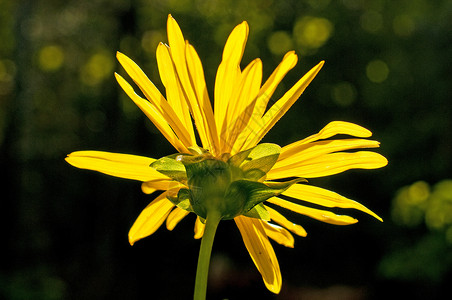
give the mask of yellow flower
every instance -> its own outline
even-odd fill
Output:
[[[185,40],[177,23],[170,15],[167,24],[169,46],[160,42],[156,53],[160,77],[166,89],[166,99],[143,72],[130,58],[118,52],[117,59],[147,99],[136,94],[131,86],[119,74],[115,74],[118,82],[126,93],[154,124],[179,153],[194,153],[194,148],[219,161],[224,161],[245,150],[254,149],[265,135],[296,101],[323,66],[323,61],[314,67],[268,109],[269,100],[283,77],[297,64],[297,55],[292,51],[287,53],[269,78],[262,85],[262,61],[256,58],[242,70],[240,65],[249,31],[246,21],[235,27],[227,40],[215,80],[214,103],[213,109],[208,94],[201,62],[193,46]],[[327,223],[342,225],[356,223],[357,219],[344,215],[337,215],[327,210],[309,207],[297,202],[301,200],[325,207],[352,208],[369,214],[381,221],[380,217],[362,205],[337,193],[303,183],[293,183],[281,193],[267,199],[263,207],[270,218],[251,217],[241,214],[233,217],[243,239],[245,245],[267,288],[274,293],[279,293],[282,281],[279,265],[269,238],[287,247],[294,247],[294,239],[291,233],[306,237],[306,231],[300,226],[288,220],[277,210],[267,205],[269,203]],[[369,151],[349,151],[354,149],[379,147],[379,142],[366,139],[371,136],[371,131],[349,122],[335,121],[328,124],[316,134],[278,149],[279,153],[270,170],[256,180],[268,186],[289,178],[312,178],[333,175],[353,168],[368,169],[380,168],[387,164],[387,160],[379,154]],[[188,187],[187,182],[150,167],[157,159],[132,155],[93,151],[80,151],[69,154],[66,159],[72,166],[98,171],[109,175],[141,181],[143,192],[148,194],[163,190],[140,214],[129,232],[129,240],[131,244],[152,234],[166,221],[166,226],[170,231],[192,210],[169,200]],[[203,217],[198,215],[194,226],[195,238],[202,238],[204,230]],[[329,139],[337,134],[353,136],[346,139]],[[198,146],[197,135],[203,148]]]

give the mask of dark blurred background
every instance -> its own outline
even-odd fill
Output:
[[[209,299],[385,299],[440,299],[442,295],[449,295],[452,278],[452,180],[452,108],[452,0],[347,0],[263,1],[221,0],[89,0],[39,0],[31,1],[1,0],[0,5],[0,139],[2,256],[0,262],[0,299],[191,299],[200,240],[193,240],[194,215],[187,216],[171,233],[163,226],[155,234],[132,247],[128,244],[127,232],[140,212],[154,197],[140,193],[140,183],[73,168],[64,161],[66,154],[78,150],[99,150],[159,157],[176,152],[117,85],[113,72],[124,73],[114,56],[117,49],[135,60],[163,92],[155,60],[157,42],[166,42],[166,17],[171,12],[202,59],[211,96],[216,71],[226,39],[233,27],[245,19],[250,24],[250,34],[243,61],[244,66],[257,56],[264,61],[264,78],[268,77],[287,51],[294,49],[301,59],[276,91],[275,100],[321,59],[326,61],[325,66],[300,99],[263,140],[284,145],[315,133],[333,119],[355,122],[370,129],[382,144],[378,151],[390,159],[387,168],[370,171],[356,170],[311,182],[361,202],[384,218],[384,224],[360,212],[346,211],[359,219],[360,223],[345,227],[327,225],[287,211],[288,218],[304,226],[309,234],[306,238],[296,237],[295,250],[274,244],[283,275],[283,289],[278,297],[267,291],[244,246],[234,222],[223,222],[217,234],[213,252]]]

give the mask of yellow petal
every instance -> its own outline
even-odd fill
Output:
[[[378,153],[367,151],[360,151],[352,153],[341,152],[322,155],[306,161],[301,165],[293,166],[295,167],[288,166],[277,169],[270,170],[267,174],[267,180],[294,177],[313,178],[327,176],[340,173],[352,169],[374,169],[383,167],[387,165],[387,159]]]
[[[303,227],[288,220],[282,215],[277,211],[270,207],[266,206],[264,206],[266,209],[270,214],[270,216],[271,220],[280,225],[286,228],[292,232],[298,235],[303,237],[307,236],[307,233]]]
[[[174,18],[170,15],[168,15],[167,22],[167,30],[168,42],[171,48],[171,52],[173,59],[176,68],[180,67],[185,66],[185,40],[183,36],[182,32],[178,24]]]
[[[288,110],[295,102],[300,96],[306,88],[315,77],[323,66],[324,62],[322,61],[302,77],[290,90],[285,93],[283,97],[276,102],[264,115],[260,121],[255,123],[253,128],[251,128],[251,133],[244,144],[243,148],[249,148],[255,146],[274,125]]]
[[[277,87],[281,81],[290,70],[297,64],[298,58],[294,51],[289,51],[291,52],[286,53],[281,62],[278,66],[273,72],[262,87],[259,92],[259,97],[256,106],[256,111],[258,116],[262,117],[265,111],[267,104]]]
[[[285,168],[287,166],[296,167],[294,166],[302,165],[308,160],[319,156],[334,152],[363,148],[372,148],[379,147],[379,142],[371,140],[361,139],[343,139],[339,140],[330,140],[314,142],[300,145],[296,147],[288,147],[291,149],[288,154],[283,147],[281,151],[286,155],[280,156],[273,169]]]
[[[280,244],[290,248],[294,248],[294,239],[290,232],[280,226],[265,222],[262,222],[265,232],[269,238],[270,238]]]
[[[208,94],[202,64],[198,55],[193,46],[187,43],[186,53],[187,63],[190,78],[194,88],[200,107],[201,105],[202,118],[206,132],[207,141],[202,141],[205,148],[210,149],[211,153],[215,156],[220,154],[217,148],[219,144],[218,135],[212,107]]]
[[[169,48],[174,66],[177,72],[177,76],[186,99],[197,128],[201,141],[205,147],[209,147],[209,139],[205,122],[206,117],[202,108],[202,98],[198,98],[193,85],[194,84],[189,74],[187,57],[189,57],[186,52],[188,48],[188,42],[185,41],[179,26],[172,16],[169,14],[167,23]],[[189,54],[193,56],[193,53]]]
[[[183,185],[178,182],[171,179],[165,178],[167,179],[160,179],[143,182],[141,186],[143,193],[148,194],[150,194],[158,190],[164,190],[175,189],[183,187]]]
[[[145,100],[135,93],[133,89],[119,74],[115,73],[116,78],[118,82],[123,89],[127,94],[135,103],[146,115],[154,124],[165,137],[179,152],[184,153],[188,152],[187,148],[190,143],[190,141],[181,142],[174,132],[168,124],[166,119],[160,113],[156,106]]]
[[[223,52],[222,61],[229,60],[235,64],[239,64],[243,56],[244,51],[249,32],[249,27],[247,22],[243,20],[243,22],[235,27],[229,36],[227,40]]]
[[[175,133],[182,132],[189,140],[189,146],[196,145],[196,141],[190,114],[184,92],[182,88],[177,75],[167,46],[161,43],[160,43],[157,48],[156,54],[159,72],[162,82],[166,89],[166,96],[170,107],[174,110],[178,117],[177,119],[182,121],[175,124]]]
[[[113,153],[100,151],[78,151],[70,154],[66,157],[66,161],[70,164],[76,167],[100,172],[109,175],[117,177],[142,181],[157,180],[166,180],[169,178],[148,166],[156,159],[133,155]]]
[[[226,141],[226,143],[222,150],[226,153],[230,152],[234,145],[238,136],[248,124],[251,117],[257,99],[262,79],[262,63],[260,59],[255,59],[245,68],[241,75],[241,80],[230,100],[227,112],[227,126],[220,136]]]
[[[383,221],[380,217],[370,210],[363,205],[357,202],[342,196],[334,192],[321,188],[304,184],[295,184],[288,189],[282,193],[283,195],[327,207],[352,208],[362,211],[372,216],[381,221]]]
[[[331,224],[338,225],[346,225],[353,224],[357,222],[357,220],[349,216],[343,215],[337,215],[329,211],[321,210],[308,207],[287,201],[277,197],[274,197],[267,200],[269,202],[303,215],[305,215],[320,221]]]
[[[167,193],[165,192],[152,201],[140,214],[134,223],[129,232],[129,243],[132,245],[137,241],[150,235],[154,233],[163,223],[174,206],[166,197]]]
[[[239,216],[234,219],[239,229],[245,245],[252,259],[261,275],[267,288],[272,292],[276,294],[280,292],[282,281],[279,265],[275,254],[266,234],[261,220]]]
[[[155,86],[137,64],[131,59],[122,53],[118,51],[116,56],[118,60],[128,74],[132,79],[138,86],[142,91],[148,100],[158,107],[163,107],[165,100],[163,96]]]
[[[243,144],[246,140],[250,134],[257,126],[262,126],[259,122],[265,111],[268,103],[278,85],[287,73],[290,70],[296,65],[298,58],[294,51],[291,51],[286,54],[281,62],[264,84],[261,88],[253,110],[252,115],[249,121],[250,123],[240,134],[237,140],[234,145],[232,153],[236,153],[243,150]]]
[[[217,132],[222,132],[225,125],[226,117],[229,101],[240,78],[241,71],[240,70],[240,64],[243,54],[249,31],[248,25],[245,21],[235,27],[228,38],[223,52],[222,61],[219,66],[215,81],[214,100],[214,112],[217,128]],[[219,142],[222,144],[223,142],[220,138]]]
[[[175,207],[168,216],[166,220],[166,226],[169,231],[173,230],[178,223],[186,216],[190,213],[189,212],[185,210],[178,208],[180,207]]]
[[[226,133],[227,129],[227,122],[226,118],[229,100],[234,89],[237,85],[241,74],[239,66],[235,66],[235,70],[231,69],[227,70],[228,69],[228,65],[222,63],[219,67],[217,73],[215,85],[215,90],[214,113],[217,130],[219,137],[219,153],[225,153],[223,150],[223,145],[226,139],[221,137],[221,133]],[[224,95],[229,95],[228,98],[222,96]]]
[[[188,76],[187,65],[185,51],[186,47],[184,38],[181,30],[175,19],[169,14],[167,21],[167,31],[169,47],[164,46],[168,51],[168,59],[172,59],[170,63],[174,68],[166,68],[172,72],[166,76],[173,77],[174,80],[178,82],[178,90],[180,90],[180,105],[189,106],[197,102],[194,95],[193,88]],[[191,114],[194,114],[193,110]],[[161,70],[165,72],[166,70]]]
[[[204,232],[205,228],[205,224],[203,224],[198,216],[196,219],[195,224],[194,230],[195,234],[194,237],[195,239],[199,239],[203,237]]]
[[[186,128],[190,128],[191,120],[189,119],[190,123],[182,124],[183,116],[180,112],[177,114],[166,100],[137,64],[125,55],[117,51],[117,58],[126,71],[142,91],[151,104],[152,108],[151,111],[145,111],[149,105],[140,97],[134,93],[132,88],[126,85],[122,86],[124,90],[148,117],[155,125],[155,116],[149,117],[155,113],[155,111],[162,116],[175,132],[178,137],[186,147],[193,146],[194,144],[189,132]],[[115,74],[117,79],[120,84],[119,80],[124,81],[118,74]],[[163,76],[162,81],[166,82],[167,78]],[[193,128],[191,128],[191,133],[194,137]],[[129,93],[135,94],[131,97]],[[159,63],[159,55],[157,59]],[[127,90],[123,87],[126,86]]]
[[[369,137],[373,134],[365,128],[355,124],[347,122],[341,121],[332,121],[325,126],[319,133],[312,135],[304,139],[283,147],[281,154],[279,159],[283,159],[287,156],[289,156],[293,154],[299,146],[316,141],[322,139],[326,139],[338,134],[342,134],[354,136],[364,138]]]

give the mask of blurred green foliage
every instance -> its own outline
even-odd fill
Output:
[[[220,228],[213,253],[229,258],[223,281],[211,288],[211,298],[239,298],[249,293],[260,299],[299,299],[304,286],[326,287],[337,284],[358,287],[365,298],[385,299],[401,281],[408,286],[403,297],[421,298],[428,292],[429,300],[438,297],[452,277],[449,259],[445,252],[450,252],[450,206],[441,193],[448,180],[431,187],[424,182],[438,182],[452,173],[452,48],[452,1],[406,0],[248,0],[113,0],[67,1],[45,0],[28,1],[2,0],[0,6],[0,165],[5,174],[2,181],[3,243],[7,247],[0,268],[0,299],[135,299],[152,293],[156,299],[187,299],[186,291],[191,293],[199,243],[192,238],[193,219],[187,218],[171,234],[163,229],[131,248],[127,243],[127,232],[135,218],[151,199],[140,192],[138,183],[106,177],[72,168],[64,162],[65,154],[76,150],[93,149],[161,157],[175,151],[117,86],[112,72],[123,73],[114,56],[117,49],[135,60],[162,92],[154,52],[159,41],[166,42],[166,17],[171,12],[202,58],[210,95],[224,42],[233,27],[245,19],[250,24],[250,35],[243,61],[244,65],[256,57],[263,59],[265,79],[277,65],[286,51],[295,50],[300,62],[287,76],[275,94],[275,100],[308,70],[321,60],[327,61],[324,68],[298,102],[263,140],[284,145],[316,132],[332,119],[355,122],[372,130],[376,139],[382,142],[381,151],[390,161],[388,168],[372,172],[353,171],[327,179],[312,181],[361,202],[382,216],[386,223],[378,224],[362,215],[357,216],[362,222],[347,229],[327,226],[296,216],[291,218],[306,227],[309,237],[297,239],[295,250],[275,246],[283,274],[284,286],[280,296],[268,295],[241,242],[237,230],[228,222]],[[162,289],[170,279],[179,284],[179,289]],[[418,182],[398,192],[391,209],[391,200],[399,187]]]
[[[417,238],[412,241],[404,240],[405,232],[398,238],[392,241],[392,249],[382,260],[380,264],[380,271],[387,277],[407,280],[440,282],[452,266],[452,180],[448,179],[439,182],[432,187],[422,180],[401,188],[393,200],[391,211],[392,221],[402,227],[408,228],[412,231],[417,231]]]

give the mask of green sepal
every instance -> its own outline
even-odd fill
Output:
[[[245,150],[238,153],[232,156],[228,159],[228,163],[233,166],[238,167],[246,160],[253,148],[252,148]]]
[[[233,156],[228,160],[228,163],[233,166],[240,168],[243,173],[243,177],[247,179],[254,180],[258,180],[265,176],[267,172],[271,169],[276,162],[280,154],[281,148],[279,145],[267,143],[257,145],[253,148],[240,152]]]
[[[215,209],[221,213],[230,210],[225,207],[229,205],[224,200],[224,195],[231,181],[231,171],[228,164],[224,161],[207,158],[194,163],[185,165],[187,172],[187,183],[190,190],[190,196],[191,204],[195,213],[202,218],[206,218],[208,210]]]
[[[266,181],[265,183],[268,187],[276,189],[283,189],[283,191],[281,193],[288,189],[288,188],[294,184],[304,182],[302,183],[307,183],[308,181],[307,179],[299,177],[288,181],[280,182],[270,181]]]
[[[187,178],[186,172],[185,165],[171,156],[164,157],[159,159],[150,164],[150,167],[163,174],[179,182],[186,182]]]
[[[273,166],[276,162],[279,157],[281,151],[281,147],[276,144],[265,143],[258,145],[252,149],[244,163],[241,165],[241,169],[245,172],[250,171],[248,170],[258,169],[266,174]]]
[[[270,214],[265,208],[262,202],[253,207],[252,209],[245,213],[243,213],[243,215],[248,217],[260,219],[266,221],[270,221]]]
[[[173,204],[182,209],[197,214],[204,223],[208,212],[216,211],[224,219],[232,219],[237,216],[242,215],[269,221],[271,216],[262,203],[272,197],[279,195],[292,185],[305,179],[296,179],[284,182],[262,182],[268,172],[274,165],[279,157],[281,149],[279,145],[266,143],[258,145],[253,148],[240,152],[230,158],[227,154],[219,159],[214,157],[206,150],[197,146],[189,147],[189,153],[179,153],[164,157],[154,162],[150,166],[159,172],[189,187],[180,189],[176,197],[169,196],[168,198]]]
[[[284,182],[275,182],[263,183],[244,179],[235,181],[231,184],[225,196],[225,200],[229,203],[236,203],[237,206],[240,202],[244,203],[240,214],[248,213],[257,205],[263,202],[272,197],[280,194],[286,190],[292,185],[298,182],[306,180],[302,178],[298,178],[293,180]]]
[[[196,155],[202,155],[206,153],[208,153],[208,151],[203,148],[196,145],[193,146],[189,147],[188,146],[188,151],[189,150],[191,154]]]
[[[213,159],[213,157],[211,153],[210,153],[206,150],[198,146],[191,146],[193,147],[188,147],[188,149],[191,154],[180,154],[175,157],[174,158],[179,161],[185,166],[197,163],[207,159]]]
[[[187,189],[183,188],[179,190],[177,197],[167,197],[170,201],[178,207],[184,210],[191,212],[193,212],[193,209],[191,205],[190,198],[190,191]]]
[[[264,183],[242,179],[243,180],[238,180],[232,183],[231,184],[225,196],[226,201],[243,201],[242,213],[247,212],[252,209],[255,205],[259,204],[283,191],[284,190],[270,188],[266,185]]]

